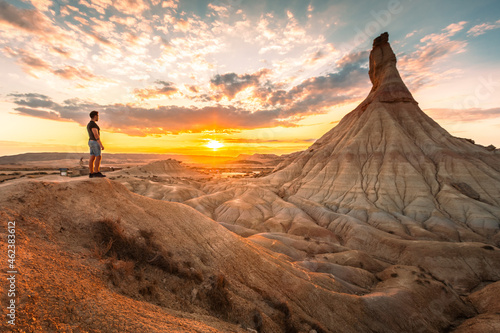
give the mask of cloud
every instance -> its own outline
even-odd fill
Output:
[[[155,0],[162,3],[161,4],[162,8],[167,8],[176,9],[178,6],[178,0],[166,0],[160,1],[162,0]]]
[[[100,14],[104,15],[106,13],[106,9],[110,6],[112,5],[112,0],[82,0],[81,3],[87,7],[95,10]]]
[[[467,22],[463,21],[457,23],[451,24],[439,32],[422,37],[416,51],[411,53],[398,56],[399,67],[410,90],[414,91],[425,85],[429,85],[435,80],[441,80],[456,73],[456,70],[446,70],[436,71],[435,66],[452,56],[466,51],[467,41],[452,39],[456,34],[463,29]]]
[[[10,4],[3,0],[0,0],[0,24],[6,24],[19,29],[37,34],[45,34],[54,32],[54,30],[44,15],[42,15],[39,11],[32,9],[22,9]]]
[[[304,28],[300,26],[297,20],[290,11],[287,11],[287,20],[285,23],[275,19],[273,15],[269,13],[261,17],[256,27],[255,27],[257,34],[254,38],[261,47],[258,54],[263,54],[275,52],[279,54],[285,54],[297,47],[305,45],[309,46],[318,43],[322,43],[325,38],[321,35],[313,37],[307,34],[307,32]]]
[[[487,32],[487,31],[495,29],[500,28],[500,20],[495,21],[497,22],[491,23],[484,23],[476,25],[469,29],[467,33],[469,37],[470,36],[476,37],[481,35]]]
[[[174,24],[174,29],[178,31],[186,32],[190,29],[191,25],[191,20],[189,20],[179,19],[178,21],[177,19],[175,26]]]
[[[349,101],[360,98],[360,94],[363,94],[368,85],[366,64],[367,62],[367,52],[363,51],[355,54],[349,54],[337,61],[338,71],[333,73],[328,74],[307,79],[287,91],[282,89],[272,90],[263,88],[259,91],[261,99],[272,106],[279,106],[285,109],[284,114],[290,116],[311,113],[320,113],[324,112],[323,108],[326,108]]]
[[[31,116],[33,117],[50,120],[65,121],[72,121],[69,119],[65,119],[60,117],[59,113],[51,111],[47,111],[28,108],[20,107],[15,109],[19,115]]]
[[[101,44],[105,46],[115,46],[111,41],[104,37],[100,35],[93,31],[87,31],[83,29],[82,28],[82,32],[90,37],[96,42]]]
[[[229,15],[229,13],[228,8],[222,6],[218,6],[211,3],[209,3],[208,6],[208,8],[218,15],[224,17],[228,17]]]
[[[303,143],[308,144],[312,143],[316,141],[317,140],[313,138],[307,139],[297,139],[285,140],[279,139],[281,140],[275,139],[258,139],[238,138],[227,138],[223,139],[224,143],[234,143],[238,144],[240,143],[247,144],[252,143],[250,144],[261,143]]]
[[[159,81],[154,82],[159,85],[157,87],[141,89],[134,89],[134,95],[141,100],[145,100],[158,98],[165,97],[169,97],[178,92],[178,90],[175,86],[173,82]]]
[[[418,32],[420,31],[418,30],[414,30],[412,31],[405,36],[405,39],[408,38],[412,37],[414,35]]]
[[[99,77],[91,72],[87,67],[84,66],[80,67],[66,66],[64,67],[65,68],[52,70],[52,73],[57,76],[61,77],[68,80],[79,79],[86,80],[84,81],[89,81],[99,79]],[[100,78],[104,79],[104,77]]]
[[[453,109],[435,108],[433,109],[429,109],[423,110],[428,114],[435,119],[440,119],[450,121],[467,122],[471,122],[483,120],[487,119],[500,118],[500,108],[482,109]]]
[[[51,67],[53,66],[35,55],[25,50],[21,50],[15,51],[7,47],[3,51],[10,56],[18,58],[18,61],[26,72],[38,79],[38,74],[43,73],[50,73],[58,77],[68,80],[80,79],[84,81],[114,82],[114,81],[104,77],[93,74],[89,68],[85,66],[76,67],[67,65],[62,68]]]
[[[76,98],[66,100],[61,104],[55,102],[49,97],[43,94],[29,93],[22,94],[14,93],[7,96],[11,98],[11,102],[21,107],[13,109],[18,112],[17,114],[30,116],[44,119],[48,119],[62,121],[73,121],[82,124],[89,119],[88,113],[92,110],[100,106],[95,103],[87,102]]]
[[[368,52],[364,51],[353,54],[349,54],[338,60],[335,72],[306,79],[300,83],[286,90],[287,83],[273,82],[266,77],[273,73],[262,70],[252,74],[241,74],[231,73],[214,76],[211,80],[212,89],[217,90],[216,94],[199,93],[189,98],[206,102],[216,101],[220,102],[224,96],[234,104],[254,111],[279,109],[280,118],[295,123],[307,116],[326,113],[334,106],[361,99],[369,88],[369,82],[367,74],[367,62]],[[265,76],[266,80],[262,80]]]
[[[266,76],[272,72],[268,69],[262,69],[257,72],[252,74],[245,74],[239,75],[235,73],[229,73],[221,75],[219,73],[210,80],[211,87],[219,91],[231,101],[237,94],[243,90],[248,87],[258,87],[261,79]]]
[[[36,78],[38,78],[37,73],[40,72],[50,72],[51,68],[50,64],[31,53],[22,49],[17,51],[9,47],[5,47],[2,52],[11,57],[18,58],[18,62],[22,67],[25,72],[31,75]]]
[[[142,14],[143,11],[148,8],[147,4],[142,0],[114,0],[113,3],[114,7],[119,11],[123,13],[133,15],[137,15]]]
[[[51,46],[51,50],[55,52],[55,53],[65,57],[65,58],[69,58],[71,56],[71,52],[68,51],[63,49],[60,47],[55,46]]]
[[[50,0],[30,0],[31,4],[39,10],[42,11],[48,11],[50,6],[52,5],[52,1]]]
[[[58,105],[52,101],[51,98],[43,94],[31,93],[21,94],[13,93],[8,95],[9,96],[14,98],[14,103],[21,106],[26,106],[34,108],[50,108],[55,107]]]
[[[105,129],[112,132],[123,133],[134,136],[159,135],[169,133],[215,131],[221,131],[235,129],[249,129],[279,126],[296,126],[295,124],[280,120],[280,110],[271,110],[256,112],[252,112],[231,106],[214,105],[201,108],[176,106],[162,106],[155,108],[144,108],[131,105],[118,104],[106,105],[100,105],[76,99],[64,101],[62,104],[56,103],[46,96],[38,94],[11,94],[12,102],[20,106],[14,109],[18,114],[40,118],[63,121],[74,121],[84,126],[88,121],[88,112],[95,109],[99,111],[101,116],[100,121]]]
[[[52,67],[52,65],[28,51],[22,49],[17,51],[7,47],[3,49],[5,54],[18,59],[18,63],[22,66],[25,72],[37,78],[40,73],[49,73],[61,78],[68,80],[80,79],[84,81],[113,82],[113,80],[102,76],[96,75],[86,66],[80,66],[76,67],[67,65],[61,68]]]

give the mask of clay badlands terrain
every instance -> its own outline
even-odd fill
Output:
[[[105,180],[49,175],[33,179],[21,178],[0,183],[0,213],[2,221],[16,221],[18,303],[15,332],[500,332],[500,153],[453,136],[422,112],[399,75],[387,33],[374,40],[369,73],[373,87],[366,99],[337,125],[306,150],[287,156],[267,176],[217,179],[174,160],[165,160],[107,173]],[[5,306],[6,284],[2,283],[2,302]],[[7,242],[1,242],[2,253],[7,253]],[[2,228],[2,239],[6,239],[7,228]],[[3,319],[7,307],[2,306]]]

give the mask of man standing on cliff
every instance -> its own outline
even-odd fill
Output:
[[[88,123],[87,128],[89,139],[88,144],[90,148],[89,171],[89,178],[107,177],[100,172],[100,166],[102,157],[101,154],[101,150],[104,150],[104,147],[100,139],[100,129],[96,122],[99,120],[99,116],[97,111],[91,111],[90,114],[91,121]]]

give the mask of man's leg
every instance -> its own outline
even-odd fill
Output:
[[[90,174],[94,173],[94,161],[96,157],[97,156],[91,155],[89,161],[89,172]]]
[[[103,156],[96,156],[95,159],[94,167],[94,171],[95,173],[100,172],[100,165],[102,157]]]

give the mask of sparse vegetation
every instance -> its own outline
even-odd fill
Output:
[[[227,318],[232,308],[232,306],[227,289],[227,281],[223,274],[219,274],[211,277],[211,288],[207,291],[206,295],[210,303],[211,310],[221,315],[225,318]]]
[[[315,323],[313,324],[312,325],[312,329],[316,331],[318,333],[325,333],[328,331],[320,325],[321,324]]]
[[[228,282],[225,276],[220,273],[205,279],[201,270],[196,268],[192,261],[175,259],[173,254],[161,248],[155,240],[153,231],[139,230],[137,236],[127,235],[119,220],[103,219],[94,223],[94,239],[95,243],[92,252],[96,258],[104,261],[107,278],[121,293],[159,305],[173,307],[170,300],[174,299],[179,309],[186,310],[198,306],[205,308],[218,317],[231,322],[237,322],[241,320],[242,315],[235,310],[228,288]],[[262,327],[262,317],[260,321],[254,314],[249,314],[253,317],[247,317],[247,322],[254,322],[258,332]],[[249,316],[246,312],[243,316]]]
[[[284,314],[284,332],[287,333],[298,333],[298,331],[293,324],[291,312],[287,302],[281,302],[277,304],[275,308]]]
[[[120,224],[120,220],[104,219],[95,223],[95,236],[97,244],[93,252],[99,258],[109,257],[116,258],[116,260],[129,261],[133,262],[135,268],[139,268],[145,265],[150,265],[158,268],[165,272],[185,278],[193,279],[201,282],[203,279],[202,273],[197,271],[191,267],[184,267],[172,259],[170,253],[163,253],[160,247],[154,240],[153,232],[144,230],[139,231],[140,237],[127,236]]]
[[[263,319],[261,314],[259,310],[255,310],[253,317],[253,321],[255,329],[259,333],[262,331],[263,325]]]

